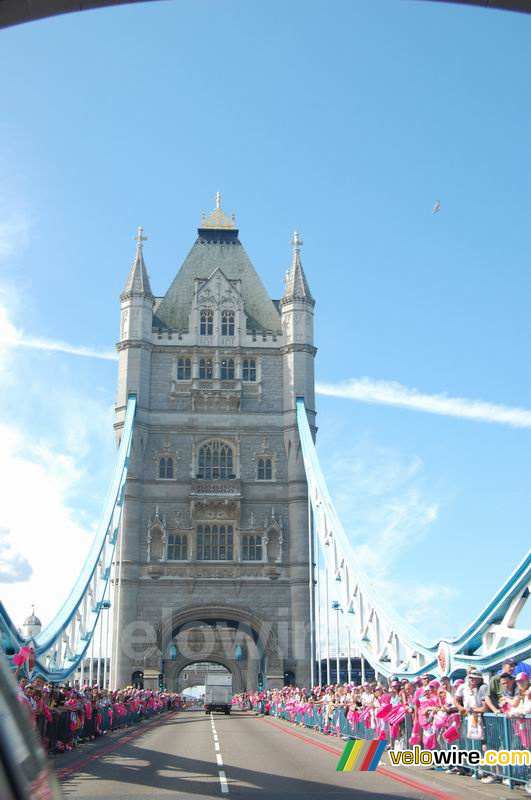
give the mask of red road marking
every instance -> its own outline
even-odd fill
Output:
[[[391,779],[404,784],[412,788],[416,788],[442,800],[456,800],[456,796],[448,794],[440,790],[431,788],[403,776],[399,775],[384,767],[379,767],[375,770]]]
[[[319,742],[301,734],[291,730],[270,720],[266,719],[262,717],[261,720],[266,723],[294,737],[309,743],[335,755],[341,755],[342,751],[337,750],[337,749],[323,743]]]
[[[417,781],[405,777],[383,767],[378,766],[376,771],[388,778],[430,795],[441,800],[456,800],[456,796],[448,794],[444,792],[427,786]],[[284,726],[262,717],[262,721],[282,731],[287,734],[316,746],[337,756],[341,756],[343,751],[320,742],[289,729]]]

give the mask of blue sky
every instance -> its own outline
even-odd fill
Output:
[[[142,223],[149,238],[144,250],[154,292],[163,295],[192,244],[201,211],[209,212],[220,189],[226,212],[236,211],[242,241],[272,297],[280,297],[293,229],[302,232],[304,266],[316,301],[317,381],[340,396],[318,395],[319,451],[359,560],[406,617],[432,636],[458,633],[526,552],[530,540],[531,410],[530,388],[531,141],[531,16],[414,1],[221,3],[170,0],[59,17],[2,31],[0,104],[0,366],[4,391],[0,394],[1,474],[7,497],[0,511],[0,593],[18,623],[32,601],[46,620],[74,578],[101,508],[114,456],[112,421],[116,363],[20,345],[23,338],[40,346],[50,341],[110,352],[118,336],[118,297],[133,257],[135,228]],[[411,409],[411,388],[424,395],[424,411]],[[55,576],[56,597],[48,592],[50,574]]]

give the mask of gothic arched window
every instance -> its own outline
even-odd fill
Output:
[[[247,534],[242,537],[242,561],[262,561],[262,537],[259,535],[247,535]]]
[[[173,458],[169,457],[162,457],[159,461],[159,479],[173,479],[174,475],[174,469]]]
[[[196,556],[197,560],[211,560],[215,561],[228,560],[233,560],[233,527],[230,525],[198,525],[196,532]]]
[[[177,362],[177,380],[191,380],[191,360],[187,358],[179,358]]]
[[[245,359],[242,364],[242,380],[246,382],[256,382],[256,361],[253,359]]]
[[[234,379],[235,370],[234,369],[234,361],[231,359],[223,359],[221,362],[221,379],[224,380],[230,379]]]
[[[214,312],[211,310],[205,309],[200,312],[200,335],[205,336],[209,336],[213,335],[213,328]]]
[[[257,459],[257,480],[272,480],[272,459],[261,457]]]
[[[223,480],[233,477],[233,453],[231,448],[223,442],[217,441],[213,441],[202,445],[199,450],[198,467],[198,471],[197,476],[202,479],[219,479]]]
[[[167,560],[187,560],[187,534],[179,534],[175,535],[171,534],[168,538],[167,551]]]
[[[221,332],[222,336],[234,336],[235,324],[235,315],[233,311],[223,311],[221,317]]]
[[[209,380],[213,378],[213,370],[212,359],[200,359],[199,364],[199,379],[207,379]]]

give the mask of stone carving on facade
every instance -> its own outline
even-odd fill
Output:
[[[225,294],[220,297],[218,303],[220,307],[228,307],[235,308],[237,304],[235,303],[234,293],[232,289],[228,289]]]
[[[232,388],[224,385],[229,381],[212,380],[202,388],[200,382],[198,382],[198,387],[192,389],[192,403],[194,411],[204,410],[221,411],[239,411],[241,403],[241,385],[240,381],[231,382]]]
[[[195,495],[218,495],[240,496],[241,492],[239,486],[231,483],[224,484],[216,482],[211,484],[203,484],[195,486]]]
[[[148,519],[147,526],[147,561],[163,561],[164,559],[166,544],[166,516],[160,514],[158,505],[156,507],[154,515]]]
[[[198,298],[199,305],[202,307],[209,307],[217,305],[216,299],[214,295],[208,287],[199,293]]]
[[[278,520],[275,515],[275,507],[272,505],[271,515],[265,517],[264,524],[264,530],[263,543],[267,556],[267,562],[270,564],[279,564],[282,560],[283,530],[282,519]]]
[[[268,565],[262,562],[248,563],[231,562],[213,564],[200,564],[188,562],[186,566],[181,562],[178,567],[175,562],[167,561],[165,562],[152,562],[145,565],[145,573],[151,577],[159,577],[164,576],[179,580],[187,581],[191,579],[235,579],[260,577]]]
[[[174,448],[171,440],[169,438],[163,442],[159,448],[153,448],[152,455],[153,460],[157,460],[160,456],[169,456],[173,457],[176,461],[180,460],[180,452]]]

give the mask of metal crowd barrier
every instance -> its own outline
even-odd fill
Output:
[[[389,741],[391,746],[402,750],[410,748],[409,740],[413,732],[412,714],[408,714],[398,726],[398,736],[391,737],[388,723],[377,719],[372,721],[373,728],[362,721],[352,722],[348,720],[343,708],[336,708],[327,716],[324,706],[308,704],[303,711],[287,707],[285,703],[271,702],[269,712],[273,716],[328,734],[351,738],[375,739],[381,736]],[[454,747],[463,750],[508,750],[522,750],[531,751],[531,715],[518,718],[509,718],[503,715],[488,713],[482,715],[485,728],[485,739],[480,741],[466,738],[466,721],[462,722],[460,737],[450,746],[440,732],[437,738],[437,748],[444,750]],[[491,775],[502,780],[511,789],[531,781],[531,766],[486,766],[479,767],[464,767],[463,771],[477,778]],[[265,701],[258,702],[256,710],[260,713],[264,713]]]
[[[130,726],[174,708],[174,704],[170,701],[165,707],[155,709],[142,704],[136,709],[129,703],[107,705],[97,709],[92,708],[92,715],[89,720],[85,715],[81,719],[78,714],[78,709],[59,707],[48,709],[51,713],[51,721],[42,713],[36,714],[36,726],[46,750],[50,755],[70,749],[79,743],[121,728]],[[79,721],[73,729],[73,714]],[[119,713],[125,705],[125,713]],[[101,721],[97,718],[101,713]]]

